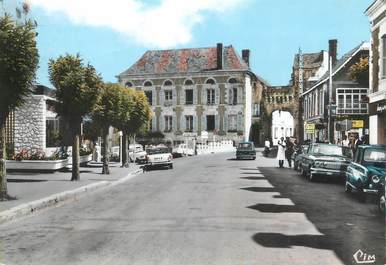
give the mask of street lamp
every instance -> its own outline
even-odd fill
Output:
[[[119,136],[119,139],[120,143],[119,150],[120,164],[122,164],[122,144],[123,146],[122,141],[123,132],[121,131],[118,132]]]

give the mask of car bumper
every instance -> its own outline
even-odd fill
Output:
[[[339,170],[331,169],[315,168],[311,168],[311,174],[316,175],[321,175],[331,177],[344,177],[345,175],[345,173]]]
[[[368,189],[363,189],[363,192],[370,195],[377,195],[378,193],[378,189],[370,189],[366,188]]]
[[[173,163],[172,161],[166,161],[161,162],[149,162],[145,165],[148,166],[154,166],[169,165]]]

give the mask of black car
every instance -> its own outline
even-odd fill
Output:
[[[346,174],[346,170],[351,161],[352,157],[352,152],[350,148],[331,144],[315,143],[310,145],[306,153],[302,159],[300,168],[302,176],[307,177],[312,182],[316,177],[331,178],[338,178],[344,181]]]

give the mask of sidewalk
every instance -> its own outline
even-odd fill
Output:
[[[64,200],[74,198],[81,195],[82,193],[111,185],[117,184],[141,172],[142,170],[139,165],[131,164],[129,168],[121,168],[119,163],[110,163],[110,175],[101,175],[102,167],[80,167],[80,181],[70,181],[71,177],[71,171],[64,172],[44,173],[7,173],[8,192],[11,196],[16,197],[16,200],[4,201],[0,201],[0,223],[14,218],[20,215],[24,215],[28,212],[32,212],[36,209],[44,208]],[[25,210],[29,207],[29,211]]]

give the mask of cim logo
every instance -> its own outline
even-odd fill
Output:
[[[353,257],[357,264],[367,264],[374,263],[376,260],[375,255],[370,255],[366,253],[359,249],[358,251],[354,253]]]

